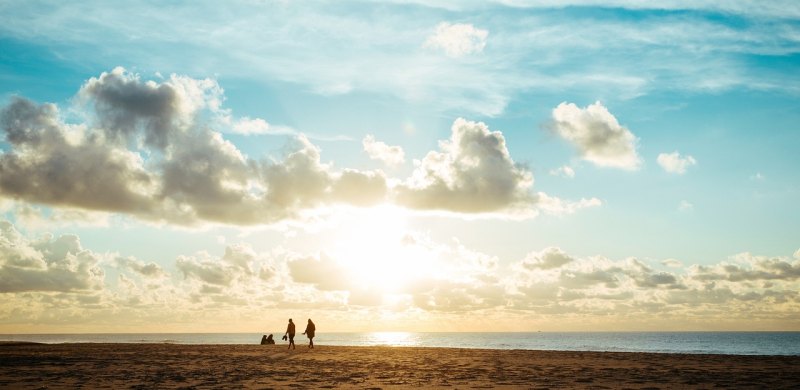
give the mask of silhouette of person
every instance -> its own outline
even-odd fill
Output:
[[[289,343],[289,347],[286,349],[296,349],[294,341],[295,331],[295,325],[290,317],[289,321],[285,335],[285,336],[288,335]]]
[[[306,329],[303,333],[305,336],[306,334],[309,339],[309,348],[314,348],[313,339],[315,335],[315,325],[310,318],[309,320],[308,318],[308,323]]]
[[[271,344],[275,344],[275,342],[273,338],[273,334],[269,334],[269,335],[266,339],[266,344],[273,345]]]

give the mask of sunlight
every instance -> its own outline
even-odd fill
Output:
[[[352,276],[354,287],[367,288],[383,293],[396,292],[421,275],[426,274],[424,265],[430,256],[421,251],[408,241],[406,210],[395,207],[383,205],[365,210],[356,210],[336,235],[336,240],[332,246],[331,255],[346,268],[348,274]]]
[[[415,336],[407,332],[375,332],[368,334],[368,344],[371,345],[394,346],[411,346],[418,345],[418,342]]]

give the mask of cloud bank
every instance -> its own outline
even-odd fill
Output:
[[[474,250],[457,241],[442,244],[419,232],[406,232],[402,251],[423,258],[424,267],[413,269],[413,276],[389,290],[360,283],[358,267],[339,254],[294,252],[278,247],[262,254],[245,244],[228,245],[220,257],[203,252],[178,256],[172,264],[161,265],[111,253],[100,254],[82,247],[77,235],[47,236],[32,241],[7,222],[0,223],[0,296],[0,327],[32,323],[57,327],[62,319],[76,323],[112,327],[122,319],[127,325],[153,322],[171,326],[190,320],[231,327],[219,318],[237,318],[256,327],[263,322],[263,312],[283,313],[288,310],[301,310],[330,318],[347,317],[349,324],[376,318],[389,309],[400,325],[406,318],[436,322],[468,313],[479,314],[495,324],[510,316],[527,324],[551,321],[562,328],[587,330],[586,324],[604,329],[633,329],[655,323],[670,329],[726,328],[726,324],[759,322],[768,329],[785,329],[797,324],[800,305],[800,259],[796,256],[766,257],[743,252],[717,264],[684,266],[679,260],[648,261],[634,258],[615,260],[603,256],[577,257],[555,246],[531,252],[521,260],[502,266],[497,257]],[[376,262],[392,260],[391,256],[374,258]],[[373,265],[390,273],[391,267],[378,264]]]
[[[22,201],[59,207],[127,214],[146,220],[194,226],[206,222],[239,225],[269,224],[298,217],[302,212],[338,204],[366,206],[392,201],[412,209],[437,210],[467,214],[500,214],[526,218],[536,215],[541,204],[550,212],[561,213],[600,203],[595,199],[568,202],[542,193],[532,193],[533,177],[528,169],[512,161],[501,132],[489,130],[485,124],[459,119],[453,123],[451,138],[440,143],[440,151],[432,151],[420,161],[411,177],[392,187],[384,172],[351,169],[335,170],[333,164],[321,162],[321,150],[302,134],[293,136],[282,157],[257,159],[245,155],[212,126],[226,125],[234,129],[241,124],[222,106],[223,90],[215,81],[174,75],[163,81],[144,80],[120,67],[87,81],[78,92],[79,108],[85,109],[85,122],[74,124],[64,122],[55,104],[39,104],[17,96],[0,113],[0,125],[10,148],[0,154],[0,195]],[[404,162],[403,148],[379,142],[369,135],[361,142],[369,156],[392,165]],[[255,127],[269,126],[264,122],[247,118],[246,123]]]

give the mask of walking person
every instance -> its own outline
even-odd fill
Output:
[[[294,341],[295,331],[295,325],[290,317],[289,321],[285,335],[285,336],[288,335],[289,343],[289,347],[286,349],[296,349]]]
[[[309,344],[308,348],[314,349],[313,339],[315,335],[315,325],[310,318],[309,320],[308,318],[308,323],[306,329],[303,333],[303,334],[307,336],[309,340]]]

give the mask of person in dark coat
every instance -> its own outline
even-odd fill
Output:
[[[275,344],[275,342],[273,338],[273,334],[269,334],[269,336],[263,335],[262,336],[261,345],[270,345]]]
[[[295,325],[292,320],[290,317],[286,332],[284,336],[284,337],[288,336],[289,342],[289,347],[286,349],[296,349],[294,341],[295,331]]]
[[[314,348],[313,339],[315,335],[315,325],[310,318],[309,320],[308,318],[308,323],[306,329],[303,334],[306,335],[309,339],[309,348]]]

